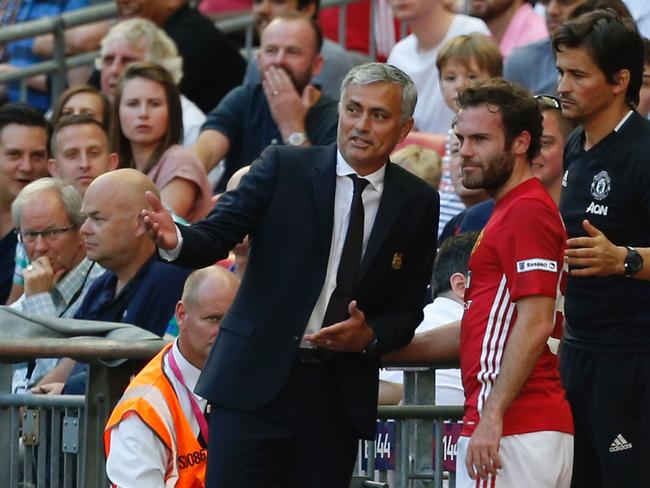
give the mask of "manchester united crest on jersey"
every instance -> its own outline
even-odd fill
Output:
[[[610,177],[607,172],[603,170],[595,175],[592,181],[591,186],[591,194],[594,199],[598,201],[605,199],[608,195],[610,191],[611,187],[611,181]]]

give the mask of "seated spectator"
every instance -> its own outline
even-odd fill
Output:
[[[477,238],[478,233],[467,233],[460,236],[455,236],[448,239],[442,244],[435,259],[433,272],[432,287],[434,291],[434,301],[424,307],[424,319],[415,332],[417,334],[460,320],[464,310],[464,292],[469,280],[468,271],[469,258]],[[435,405],[464,405],[465,400],[461,378],[461,373],[459,369],[441,369],[436,371],[435,378]],[[403,371],[389,370],[380,370],[379,404],[395,404],[400,403],[403,397]]]
[[[450,39],[439,51],[436,61],[436,65],[440,78],[440,90],[445,103],[452,113],[458,113],[457,96],[459,91],[471,80],[482,80],[502,76],[502,58],[497,45],[490,39],[479,33],[473,33],[468,35],[463,35]],[[454,182],[450,165],[450,151],[453,146],[451,124],[446,128],[447,140],[445,155],[443,159],[441,184],[439,188],[440,198],[440,214],[439,229],[440,239],[445,234],[444,230],[449,221],[462,212],[469,203],[474,204],[488,197],[484,192],[474,192],[460,187]],[[465,194],[465,200],[458,194],[459,190]],[[472,197],[481,195],[478,201]]]
[[[135,169],[120,169],[103,174],[95,179],[88,188],[83,198],[82,213],[87,217],[79,230],[84,239],[86,257],[108,270],[93,282],[75,316],[81,319],[129,323],[150,331],[162,337],[169,322],[173,317],[175,304],[180,297],[184,283],[190,271],[157,260],[156,247],[148,236],[140,215],[140,208],[150,208],[144,197],[146,190],[159,195],[157,188],[145,175]],[[74,360],[66,359],[41,380],[37,387],[37,392],[60,392],[69,375],[73,373],[64,392],[69,393],[83,394],[85,390],[85,368],[82,364],[75,366]]]
[[[521,46],[513,50],[505,61],[504,76],[508,80],[516,82],[528,89],[532,93],[539,93],[556,94],[558,78],[556,66],[556,58],[551,43],[552,37],[562,23],[569,19],[574,10],[587,0],[542,0],[545,7],[545,14],[546,24],[549,36],[540,40]]]
[[[391,161],[395,163],[429,183],[433,188],[437,189],[439,185],[441,176],[441,159],[436,151],[414,144],[410,144],[405,147],[398,150],[391,154]]]
[[[229,178],[236,170],[253,162],[269,144],[314,145],[326,145],[335,141],[338,117],[336,103],[324,96],[309,83],[320,72],[323,62],[319,53],[322,41],[320,30],[313,20],[296,13],[286,13],[276,17],[263,31],[258,59],[258,64],[263,82],[257,85],[244,85],[235,89],[211,112],[193,149],[209,171],[225,157],[225,170],[217,186],[217,191],[223,191]]]
[[[101,90],[110,100],[114,100],[115,94],[120,77],[129,63],[140,61],[147,61],[160,65],[170,73],[175,83],[179,84],[184,77],[183,59],[179,57],[177,48],[173,40],[152,22],[142,18],[135,18],[115,24],[101,42],[101,51],[100,56],[96,61],[96,67],[100,72],[100,80]],[[206,118],[202,110],[193,102],[181,93],[181,103],[183,123],[183,145],[188,148],[195,142],[199,135],[200,129]]]
[[[188,0],[116,0],[119,14],[123,19],[141,17],[155,23],[174,41],[183,60],[184,76],[180,84],[180,91],[192,101],[205,113],[213,109],[229,91],[241,84],[245,73],[246,63],[236,48],[215,26],[209,19],[190,6]]]
[[[145,174],[154,182],[160,191],[163,203],[179,216],[191,222],[204,217],[212,207],[211,192],[204,168],[193,153],[179,145],[183,132],[180,101],[176,86],[168,72],[158,65],[150,63],[135,63],[128,66],[122,76],[115,95],[114,106],[113,145],[120,158],[122,167],[133,167]]]
[[[48,161],[48,168],[51,175],[69,182],[74,185],[78,192],[83,196],[89,184],[99,175],[117,168],[118,162],[117,154],[110,153],[106,130],[102,124],[87,114],[64,116],[53,133],[51,144],[52,154],[55,158]],[[16,249],[15,266],[13,280],[13,286],[7,303],[11,303],[24,292],[24,271],[30,262],[22,243],[18,243]]]
[[[514,48],[549,37],[549,33],[543,18],[536,12],[527,0],[470,0],[470,14],[484,20],[490,29],[492,36],[499,45],[503,57],[507,59]]]
[[[117,154],[110,151],[109,139],[105,127],[93,117],[88,114],[67,115],[61,118],[53,133],[51,145],[53,158],[48,161],[49,173],[73,184],[82,196],[95,178],[118,167],[119,161]]]
[[[47,175],[48,143],[50,128],[49,124],[41,114],[29,105],[18,103],[10,103],[0,107],[0,303],[6,303],[12,287],[12,280],[17,241],[11,214],[11,205],[18,194],[26,185],[39,178]]]
[[[489,35],[489,29],[482,20],[459,14],[453,14],[446,9],[442,0],[415,0],[408,2],[392,2],[394,17],[406,23],[411,33],[395,45],[388,58],[387,62],[401,69],[413,79],[418,92],[418,101],[414,112],[415,130],[432,133],[446,133],[449,129],[455,113],[444,104],[440,84],[440,78],[436,61],[439,50],[448,41],[456,36],[478,32]]]
[[[312,84],[320,88],[323,94],[333,100],[340,100],[340,87],[343,80],[355,63],[345,49],[333,41],[324,38],[320,54],[323,58],[323,66],[321,72],[311,80]],[[318,18],[320,0],[255,0],[252,5],[252,11],[255,18],[257,31],[260,38],[263,29],[279,14],[287,12],[297,12],[315,19]],[[253,56],[249,61],[244,82],[255,84],[260,83],[261,79],[257,62],[257,57]]]
[[[105,271],[102,267],[86,258],[83,240],[78,230],[84,221],[81,211],[82,197],[74,186],[55,178],[42,178],[26,186],[14,200],[11,209],[19,240],[23,245],[31,264],[24,270],[24,293],[10,306],[35,315],[50,317],[73,317],[94,279]],[[34,385],[46,373],[57,364],[58,359],[39,359],[15,366],[12,392],[18,392]]]
[[[218,266],[212,266],[194,272],[187,278],[181,299],[176,306],[176,316],[180,332],[178,338],[154,357],[132,381],[108,420],[104,436],[107,475],[111,483],[120,487],[204,486],[207,454],[208,426],[204,413],[208,402],[193,392],[200,373],[218,333],[221,320],[229,310],[240,282],[232,273]]]
[[[59,97],[53,109],[51,119],[52,126],[56,127],[59,123],[62,117],[72,115],[87,114],[102,124],[107,132],[111,126],[111,107],[110,102],[106,95],[90,85],[75,85],[64,91]]]

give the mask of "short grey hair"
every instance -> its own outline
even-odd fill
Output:
[[[183,76],[183,59],[179,56],[176,44],[167,34],[154,23],[149,20],[141,18],[133,18],[119,22],[111,28],[101,41],[101,56],[95,60],[95,67],[101,72],[102,59],[111,45],[116,41],[126,43],[128,46],[145,50],[145,56],[143,60],[160,65],[171,74],[175,84],[179,84]]]
[[[417,101],[417,91],[412,80],[408,75],[398,68],[389,64],[372,62],[359,65],[350,70],[344,79],[341,86],[341,93],[344,93],[348,86],[352,84],[359,85],[367,85],[380,82],[386,82],[398,85],[402,88],[402,96],[400,122],[402,124],[412,117]]]
[[[54,192],[58,194],[64,206],[68,218],[71,224],[77,229],[82,225],[85,219],[81,211],[82,201],[82,196],[73,185],[61,179],[49,177],[45,177],[37,180],[24,187],[17,196],[11,206],[11,212],[13,221],[16,228],[21,228],[21,215],[24,205],[31,201],[40,197],[45,192]]]

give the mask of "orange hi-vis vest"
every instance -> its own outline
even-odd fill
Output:
[[[173,345],[168,343],[140,372],[131,382],[110,416],[104,431],[104,444],[107,458],[110,451],[110,440],[111,432],[126,416],[136,414],[153,431],[171,453],[171,458],[165,478],[165,488],[204,488],[205,482],[207,451],[199,442],[182,408],[175,390],[163,370],[163,358]]]

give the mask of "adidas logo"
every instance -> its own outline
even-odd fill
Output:
[[[620,433],[610,445],[609,452],[615,452],[630,449],[633,447],[631,442],[630,444]]]

